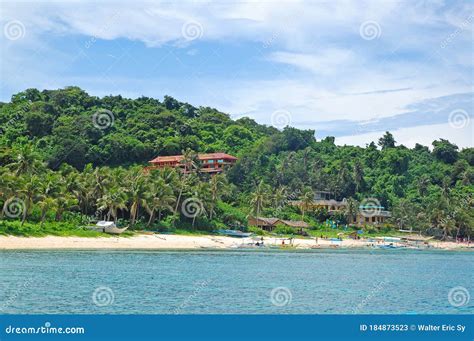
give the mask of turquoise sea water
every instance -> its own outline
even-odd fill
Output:
[[[418,313],[474,313],[474,252],[436,252],[393,250],[388,251],[344,250],[317,250],[304,252],[270,251],[135,251],[0,251],[0,313],[99,313],[138,314],[179,313],[183,314],[262,313],[278,314],[283,313],[319,314]],[[454,288],[459,291],[448,294]]]

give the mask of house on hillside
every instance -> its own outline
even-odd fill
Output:
[[[386,210],[383,206],[369,205],[360,205],[358,212],[355,218],[348,223],[355,224],[360,226],[367,225],[377,225],[385,223],[387,219],[391,217],[391,212]]]
[[[198,160],[201,162],[198,168],[200,173],[206,173],[215,174],[220,173],[228,167],[232,166],[237,160],[237,158],[231,155],[224,153],[218,153],[198,154]],[[180,171],[186,172],[184,163],[182,161],[185,157],[182,155],[174,155],[172,156],[159,156],[149,162],[150,166],[146,167],[146,170],[159,169],[167,167],[174,168],[178,168],[182,170]]]
[[[331,214],[335,212],[344,212],[348,202],[344,198],[341,202],[332,198],[332,193],[327,191],[316,191],[314,195],[314,200],[308,205],[310,210],[320,209],[324,209]],[[301,201],[296,200],[290,202],[291,205],[298,206],[302,205]]]
[[[391,213],[382,206],[372,205],[359,206],[357,215],[348,222],[350,224],[354,224],[359,226],[368,225],[378,225],[386,222],[387,218],[391,217]],[[345,213],[347,208],[347,200],[345,199],[339,201],[334,199],[332,193],[327,191],[316,191],[315,193],[313,202],[309,204],[309,210],[322,209],[326,210],[330,215],[334,215],[336,213]],[[298,206],[302,205],[301,201],[296,200],[290,202],[291,205]]]

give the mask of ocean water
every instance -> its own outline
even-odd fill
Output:
[[[227,314],[231,313],[270,314],[365,314],[374,313],[429,314],[474,313],[474,252],[451,252],[392,250],[385,251],[349,250],[277,251],[270,251],[20,251],[0,251],[0,313],[37,314],[41,313],[118,314]]]

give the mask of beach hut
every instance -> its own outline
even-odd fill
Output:
[[[270,218],[258,217],[258,218],[250,216],[249,218],[248,216],[248,225],[251,226],[255,226],[267,231],[271,231],[275,228],[277,224],[281,222],[282,221],[278,218]]]

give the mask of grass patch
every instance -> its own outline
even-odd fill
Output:
[[[109,235],[100,232],[88,230],[75,223],[63,222],[45,222],[42,227],[40,223],[30,223],[26,222],[22,227],[20,221],[10,221],[4,220],[0,222],[0,235],[7,235],[27,237],[42,237],[50,235],[57,236],[67,236],[90,237],[104,237]]]

